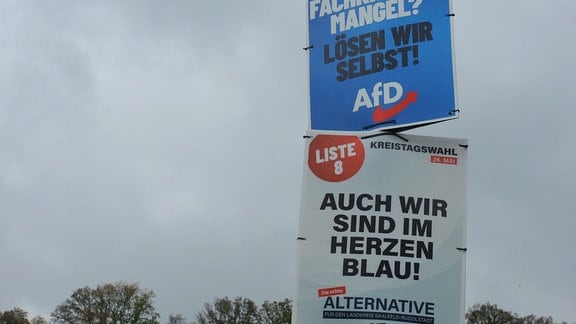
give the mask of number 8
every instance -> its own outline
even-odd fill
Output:
[[[344,170],[343,169],[343,162],[339,160],[334,163],[334,171],[336,175],[340,175],[342,174]]]

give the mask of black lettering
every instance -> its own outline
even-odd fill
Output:
[[[419,49],[418,45],[413,45],[415,46],[412,46],[413,61],[411,62],[415,65],[418,65],[419,63]]]
[[[447,205],[448,205],[446,201],[438,199],[433,199],[432,204],[432,215],[434,216],[438,216],[439,211],[441,213],[441,217],[447,217]]]
[[[419,303],[415,302],[413,302],[414,308],[415,306],[416,313],[420,314],[422,311],[424,307],[425,303],[423,302]]]
[[[357,37],[352,37],[346,40],[346,34],[337,35],[332,49],[330,44],[325,44],[323,48],[324,54],[324,64],[328,64],[332,63],[356,56],[361,54],[365,54],[379,50],[385,49],[385,30],[380,30],[376,32],[365,33]],[[334,53],[330,53],[333,48]],[[344,68],[343,64],[340,68]]]
[[[347,35],[343,34],[338,38],[337,36],[337,40],[338,40],[335,44],[335,56],[336,60],[341,60],[347,57],[347,43],[345,40],[346,36]]]
[[[335,62],[335,58],[330,56],[330,50],[329,45],[324,45],[324,64],[328,64],[334,62]]]
[[[355,299],[354,297],[354,309],[363,309],[363,303],[364,299],[360,297],[356,297]]]
[[[348,226],[347,219],[349,218],[345,215],[341,214],[334,216],[334,223],[337,225],[333,226],[333,229],[338,232],[343,232],[347,231],[349,227]]]
[[[353,194],[348,194],[348,198],[347,202],[345,199],[345,195],[344,193],[340,193],[338,197],[338,206],[340,210],[350,210],[354,208],[354,202],[355,195]]]
[[[434,314],[434,303],[428,303],[430,302],[426,303],[426,309],[425,313],[426,315],[430,315],[433,316]]]
[[[376,216],[370,216],[370,219],[366,216],[362,215],[360,215],[359,225],[359,232],[367,232],[374,233],[376,230]],[[380,218],[377,219],[380,220]]]
[[[348,237],[345,236],[340,238],[342,240],[338,241],[339,238],[335,236],[331,236],[331,254],[337,254],[335,253],[346,254],[347,252],[347,241]]]
[[[399,312],[399,307],[398,309],[397,301],[396,299],[392,299],[390,303],[390,305],[388,309],[390,311],[394,311]]]
[[[349,258],[344,258],[343,261],[343,266],[342,275],[345,276],[355,276],[359,273],[358,267],[359,263],[358,260]]]
[[[372,237],[367,237],[366,240],[366,249],[365,254],[370,255],[374,253],[374,255],[381,255],[381,250],[382,240],[378,238]]]
[[[402,47],[397,49],[397,50],[401,55],[402,63],[402,67],[407,67],[409,64],[409,58],[408,53],[411,52],[412,48],[412,46],[408,46],[406,47]]]
[[[384,238],[383,241],[383,246],[385,242],[385,244],[387,244],[382,253],[382,255],[389,256],[398,256],[398,254],[397,252],[393,252],[394,249],[398,243],[398,239]]]
[[[337,210],[334,194],[330,193],[326,193],[321,204],[320,209],[320,210],[324,210],[328,207],[333,210]]]
[[[357,215],[351,215],[350,218],[349,228],[350,232],[357,232],[357,227],[358,223],[357,219]]]
[[[408,213],[417,214],[421,211],[420,210],[422,203],[422,198],[418,198],[416,201],[414,197],[407,197],[401,196],[399,197],[400,201],[400,205],[402,213],[406,214]]]
[[[398,65],[398,62],[395,56],[397,55],[397,51],[393,50],[389,50],[385,52],[385,61],[387,62],[389,62],[385,65],[386,69],[391,70],[395,69]]]
[[[378,233],[385,233],[383,234],[392,233],[394,230],[396,225],[394,219],[390,217],[384,216],[380,216],[379,219],[378,226]]]
[[[401,306],[401,312],[408,312],[408,310],[406,308],[406,304],[409,304],[409,302],[410,301],[406,300],[399,299],[398,301],[400,302]]]
[[[375,211],[381,211],[381,208],[382,206],[386,207],[383,209],[387,212],[390,212],[391,210],[392,199],[391,195],[387,195],[385,196],[385,200],[382,200],[382,196],[381,195],[377,195],[376,194],[375,199],[376,200],[374,204]]]
[[[412,230],[411,235],[415,236],[426,237],[431,237],[432,235],[432,221],[430,220],[426,220],[422,221],[419,219],[412,219]]]
[[[404,270],[402,273],[402,262],[396,261],[395,264],[394,269],[394,273],[396,278],[405,280],[406,279],[410,278],[411,274],[411,262],[404,262]]]
[[[414,241],[412,240],[400,240],[400,256],[405,257],[414,257]]]
[[[367,194],[361,194],[357,197],[356,202],[357,208],[362,211],[368,211],[372,209],[373,207],[373,205],[364,205],[363,201],[366,199],[371,201],[373,198],[371,195]]]
[[[439,199],[421,198],[408,197],[400,196],[400,206],[403,213],[408,213],[417,214],[421,213],[425,215],[439,216],[443,217],[447,217],[447,202],[443,200]]]
[[[366,66],[366,56],[363,56],[358,58],[359,60],[359,65],[360,63],[359,70],[360,68],[359,76],[365,76],[370,74],[373,73],[371,69]]]
[[[419,40],[420,42],[429,41],[433,40],[432,33],[433,24],[429,22],[423,22],[419,24],[418,28],[419,32]]]
[[[395,221],[393,218],[386,216],[377,216],[373,215],[369,216],[365,215],[352,215],[348,216],[343,214],[340,214],[334,217],[334,223],[337,225],[333,226],[334,231],[342,232],[347,231],[354,232],[363,232],[388,234],[394,231],[396,226]]]
[[[359,38],[360,54],[364,54],[368,53],[373,50],[371,49],[369,40],[371,36],[371,33],[367,33],[359,36]]]
[[[347,43],[348,49],[347,53],[348,57],[352,57],[358,55],[360,49],[358,44],[359,40],[358,37],[353,37],[349,39]]]
[[[393,274],[388,260],[381,260],[378,266],[376,273],[376,277],[380,277],[384,275],[389,278],[393,278]]]
[[[384,58],[384,54],[380,52],[376,52],[378,53],[373,53],[371,56],[371,73],[377,73],[382,71],[385,69]]]
[[[328,308],[334,309],[334,303],[332,297],[328,296],[326,300],[323,308],[325,309]]]
[[[364,238],[362,237],[350,237],[350,249],[349,253],[352,254],[363,254],[364,252]]]
[[[359,77],[360,75],[361,74],[357,71],[359,70],[357,65],[360,61],[360,58],[353,58],[348,61],[348,71],[349,79],[353,79]]]
[[[380,50],[385,49],[385,30],[379,30],[378,32],[374,32],[370,33],[371,37],[371,51]]]
[[[429,242],[417,241],[416,244],[416,257],[421,259],[423,255],[427,260],[432,260],[433,258],[433,242]]]
[[[347,80],[348,78],[348,73],[347,69],[348,63],[345,61],[341,61],[343,62],[339,62],[336,67],[336,70],[338,74],[336,78],[337,80],[338,81],[342,82]]]
[[[374,277],[375,275],[375,273],[369,272],[368,269],[368,260],[366,259],[361,259],[361,274],[359,274],[363,277]]]
[[[395,27],[392,27],[391,30],[395,46],[408,45],[410,42],[411,31],[413,27],[414,24],[410,25],[407,25]]]
[[[363,299],[365,300],[364,301],[365,309],[371,310],[374,309],[374,298],[367,297]]]

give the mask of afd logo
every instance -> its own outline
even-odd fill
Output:
[[[412,103],[417,102],[417,92],[408,92],[404,96],[404,90],[401,84],[397,82],[376,82],[370,91],[365,88],[360,88],[357,93],[353,109],[353,113],[357,113],[362,109],[373,109],[372,118],[375,123],[382,123],[394,117],[403,111]]]

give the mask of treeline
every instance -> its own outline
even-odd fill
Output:
[[[289,298],[281,301],[266,301],[260,306],[248,298],[238,297],[231,299],[227,297],[217,298],[210,303],[205,303],[202,309],[190,320],[179,314],[169,316],[167,320],[160,322],[160,315],[156,311],[153,304],[154,291],[140,288],[136,283],[119,283],[101,285],[95,288],[86,287],[78,289],[52,312],[50,321],[40,316],[29,319],[27,312],[19,308],[4,311],[0,311],[0,324],[106,324],[110,323],[119,324],[158,324],[163,323],[174,324],[291,324],[292,302]],[[545,317],[533,315],[523,316],[501,309],[496,305],[487,303],[475,305],[466,312],[466,324],[561,324],[554,321],[552,317]]]
[[[27,312],[19,308],[0,312],[0,324],[110,324],[162,324],[159,313],[155,309],[153,301],[155,295],[152,290],[142,289],[135,283],[117,283],[101,285],[95,288],[85,287],[78,289],[52,312],[49,320],[39,316],[29,319]],[[285,324],[291,322],[292,301],[287,299],[280,301],[266,301],[259,306],[248,298],[238,297],[232,299],[225,297],[216,299],[211,303],[205,303],[203,308],[195,316],[195,320],[189,320],[181,315],[170,315],[164,323],[173,324],[225,324],[232,323],[255,324]]]
[[[477,304],[470,308],[465,315],[467,324],[557,324],[551,316],[544,317],[535,315],[521,316],[512,312],[500,309],[497,305],[493,305],[489,303]],[[566,322],[562,322],[562,324],[569,324]]]

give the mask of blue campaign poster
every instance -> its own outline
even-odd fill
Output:
[[[311,129],[346,131],[404,128],[427,124],[458,117],[456,102],[452,41],[452,16],[450,0],[308,0],[310,87],[310,111]]]

